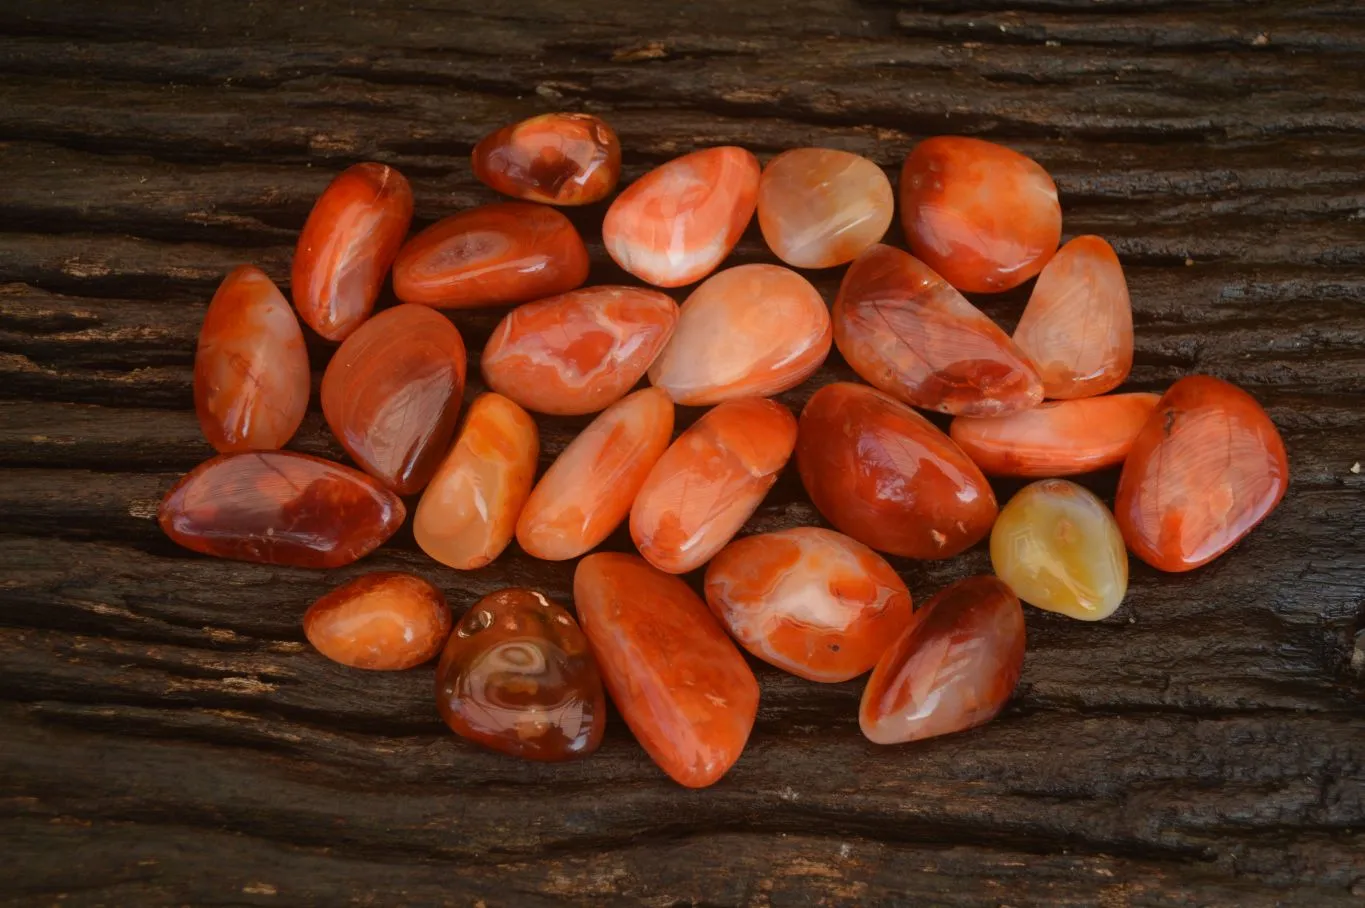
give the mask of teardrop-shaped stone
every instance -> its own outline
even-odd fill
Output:
[[[511,756],[540,761],[562,761],[588,756],[600,746],[606,721],[605,695],[598,669],[583,632],[564,608],[535,591],[513,588],[492,593],[471,606],[447,642],[436,673],[436,702],[442,718],[453,731],[468,739]]]
[[[363,473],[313,456],[285,451],[222,454],[200,465],[180,480],[164,497],[157,516],[162,529],[177,545],[212,556],[261,563],[317,568],[340,567],[364,557],[392,536],[407,515],[400,498]]]
[[[1031,408],[1042,400],[1042,382],[1031,362],[996,324],[921,261],[899,249],[879,244],[872,247],[851,264],[842,282],[833,311],[834,339],[841,353],[857,373],[868,382],[908,404],[955,415],[990,416]]]
[[[849,262],[884,237],[893,217],[895,198],[890,182],[880,167],[868,159],[846,151],[822,148],[797,148],[782,153],[770,160],[763,170],[759,186],[757,212],[764,239],[775,254],[787,264],[801,268],[828,268]]]
[[[589,204],[605,198],[614,188],[619,178],[621,166],[621,148],[617,136],[603,120],[590,114],[572,113],[551,113],[534,117],[495,131],[480,141],[472,151],[472,168],[476,178],[500,193],[534,202],[569,206]]]
[[[325,657],[349,667],[373,670],[400,670],[414,667],[430,660],[440,652],[451,630],[452,618],[444,596],[439,590],[420,577],[400,572],[376,572],[361,576],[341,586],[314,602],[304,614],[303,625],[307,640]]]
[[[302,331],[287,301],[266,274],[252,265],[242,265],[230,272],[219,287],[209,305],[199,337],[194,369],[194,393],[196,414],[207,441],[220,452],[278,449],[287,443],[298,429],[307,407],[311,382],[308,356]]]

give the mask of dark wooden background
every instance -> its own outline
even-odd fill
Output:
[[[315,2],[4,0],[0,15],[0,897],[24,905],[543,905],[562,900],[591,905],[1358,905],[1365,901],[1365,494],[1365,144],[1365,5],[1351,0],[982,0],[978,2],[461,0]],[[431,702],[431,671],[367,674],[330,664],[305,647],[298,620],[307,603],[341,581],[376,568],[412,570],[439,582],[458,609],[504,584],[529,584],[568,602],[571,570],[512,553],[478,574],[444,571],[417,551],[407,530],[375,556],[342,571],[311,572],[207,560],[177,549],[158,533],[153,510],[175,477],[209,455],[191,410],[191,359],[206,301],[231,265],[254,261],[285,285],[293,242],[315,196],[342,167],[367,158],[396,164],[415,184],[419,225],[494,197],[471,178],[466,154],[483,133],[530,114],[562,108],[602,113],[622,135],[628,178],[693,147],[737,142],[765,157],[791,146],[822,144],[865,153],[893,172],[916,139],[950,131],[1002,140],[1038,158],[1057,178],[1069,235],[1095,231],[1113,241],[1128,271],[1138,340],[1131,389],[1159,390],[1182,374],[1205,371],[1240,383],[1265,404],[1288,442],[1293,482],[1281,508],[1234,552],[1195,574],[1164,577],[1136,562],[1127,603],[1098,626],[1028,609],[1029,653],[1017,698],[996,723],[967,734],[890,750],[865,743],[855,723],[860,683],[818,687],[759,666],[763,702],[749,749],[713,790],[683,791],[656,770],[615,717],[598,755],[572,765],[528,765],[473,749],[444,731]],[[917,599],[989,565],[983,546],[950,563],[897,562]],[[818,520],[788,474],[750,525],[757,531]],[[573,213],[595,255],[593,282],[621,279],[601,250],[601,206]],[[294,448],[336,457],[315,403]],[[541,419],[547,462],[584,421]],[[851,375],[838,357],[784,401],[797,408],[817,385]],[[498,316],[479,312],[455,318],[476,351]],[[1018,291],[982,303],[1008,327],[1027,298]],[[734,261],[772,260],[751,229]],[[831,300],[838,272],[814,278]],[[1086,481],[1111,496],[1114,474]]]

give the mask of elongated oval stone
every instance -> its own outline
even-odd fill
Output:
[[[598,117],[579,113],[552,113],[534,117],[495,131],[480,141],[472,151],[472,169],[478,179],[498,192],[533,202],[568,206],[589,204],[605,198],[614,188],[619,178],[621,166],[621,150],[618,138],[608,125]]]
[[[444,595],[427,581],[414,575],[397,572],[374,572],[352,580],[317,600],[304,612],[303,625],[307,640],[325,657],[349,667],[374,670],[400,670],[414,667],[430,660],[440,652],[451,630],[452,620]]]
[[[881,168],[870,160],[850,152],[821,148],[798,148],[781,153],[766,164],[760,180],[757,207],[758,219],[764,238],[775,254],[787,264],[801,268],[828,268],[849,262],[884,237],[893,217],[895,197],[889,180]]]

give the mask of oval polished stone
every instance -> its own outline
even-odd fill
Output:
[[[710,609],[730,632],[751,654],[799,677],[818,682],[843,682],[869,671],[885,650],[907,626],[912,612],[910,592],[891,566],[870,548],[840,533],[818,527],[800,527],[772,533],[750,536],[731,543],[711,561],[705,576],[705,597]]]
[[[1015,343],[1035,364],[1042,378],[1045,397],[1060,399],[1083,398],[1105,393],[1119,386],[1131,372],[1134,350],[1132,314],[1127,285],[1117,256],[1108,242],[1097,236],[1079,236],[1062,247],[1041,272],[1013,336]]]
[[[443,308],[470,308],[523,302],[565,292],[580,286],[587,278],[589,266],[587,250],[577,231],[564,215],[551,207],[521,202],[506,202],[475,208],[438,221],[409,240],[395,260],[393,276],[394,292],[401,301]]]
[[[322,337],[336,342],[345,339],[370,315],[390,269],[409,229],[414,203],[409,182],[395,168],[375,163],[361,163],[348,168],[334,179],[315,204],[300,235],[292,265],[291,290],[295,307],[305,322]]]
[[[833,329],[836,345],[854,370],[866,381],[908,404],[955,415],[991,416],[1035,407],[1043,398],[1042,380],[1031,362],[998,326],[922,262],[901,250],[878,244],[859,257],[846,272],[833,309]]]
[[[471,607],[448,640],[436,673],[436,702],[443,720],[458,735],[511,756],[540,761],[563,761],[587,756],[599,747],[606,722],[605,691],[584,633],[565,609],[535,591],[513,588],[491,593]]]
[[[600,411],[628,393],[642,377],[672,336],[678,317],[678,305],[663,292],[639,287],[604,286],[585,288],[518,307],[507,314],[493,332],[482,354],[482,370],[488,386],[533,411],[557,415],[578,415]]]
[[[492,392],[478,396],[470,407],[455,442],[422,494],[413,522],[414,538],[421,549],[432,558],[455,569],[474,570],[490,563],[500,555],[514,536],[517,520],[531,492],[539,451],[538,429],[531,417],[514,402]]]
[[[200,465],[184,477],[167,493],[159,508],[158,521],[163,531],[177,544],[203,554],[252,562],[314,568],[339,567],[363,558],[393,535],[407,514],[401,499],[361,472],[313,456],[285,451],[222,454]]]
[[[416,493],[426,486],[448,448],[457,423],[465,379],[465,348],[458,330],[445,316],[423,306],[404,305],[383,311],[368,321],[340,346],[326,369],[321,386],[321,404],[326,421],[339,441],[359,466],[401,495]]]
[[[444,595],[421,577],[397,572],[376,572],[359,577],[335,589],[312,604],[304,614],[303,625],[306,638],[323,656],[349,667],[374,670],[403,670],[427,662],[439,653],[451,631],[452,619]]]
[[[252,265],[242,265],[230,272],[219,287],[209,305],[199,336],[194,368],[194,395],[196,414],[207,441],[220,452],[278,449],[287,443],[297,430],[307,408],[311,380],[308,356],[302,331],[287,301],[266,274]]]
[[[756,264],[736,266],[716,274],[697,287],[682,305],[679,323],[669,344],[648,371],[651,383],[667,390],[676,403],[698,407],[738,397],[769,396],[796,387],[820,367],[830,351],[832,340],[829,311],[818,291],[802,275],[781,266]]]
[[[574,598],[579,617],[616,708],[647,753],[665,773],[684,786],[697,789],[715,783],[738,759],[753,727],[759,699],[758,683],[744,658],[697,595],[680,579],[658,571],[636,556],[600,552],[583,558],[574,574]]]
[[[1114,510],[1127,545],[1138,557],[1159,570],[1177,572],[1195,569],[1227,551],[1273,511],[1285,494],[1289,478],[1287,457],[1281,437],[1265,411],[1249,394],[1224,380],[1202,375],[1180,379],[1161,397],[1151,418],[1138,434],[1120,477]]]
[[[603,199],[615,188],[621,170],[621,148],[617,136],[605,122],[593,115],[574,113],[552,113],[534,117],[500,129],[483,138],[472,150],[472,168],[476,178],[500,193],[529,201],[568,206],[588,204]]]
[[[750,398],[728,401],[708,411],[670,446],[651,470],[631,508],[630,532],[638,550],[653,566],[670,573],[683,573],[700,567],[731,540],[761,503],[790,457],[796,440],[797,422],[784,405],[766,399]]]
[[[881,168],[868,159],[849,152],[822,148],[800,148],[786,151],[773,158],[763,170],[758,190],[757,213],[763,237],[775,254],[787,264],[801,268],[828,268],[849,262],[885,236],[893,218],[895,199],[891,184]]]
[[[717,147],[697,151],[661,165],[627,187],[612,204],[603,220],[603,239],[608,253],[624,270],[655,286],[674,287],[690,284],[712,272],[732,250],[755,212],[761,167],[753,153],[739,147]]]
[[[1117,465],[1124,461],[1137,436],[1156,406],[1158,394],[1129,393],[1044,403],[1033,409],[995,417],[955,417],[950,428],[950,436],[986,474],[999,476],[1052,477],[1079,474]]]
[[[897,744],[961,731],[989,722],[1006,705],[1020,678],[1025,651],[1025,622],[1019,601],[1004,583],[994,577],[977,575],[950,585],[917,609],[904,633],[885,651],[873,671],[860,701],[859,723],[865,737],[877,744]]]
[[[815,506],[837,529],[880,551],[921,559],[949,558],[960,553],[985,538],[998,512],[993,492],[978,467],[943,433],[916,412],[873,388],[851,383],[835,383],[821,388],[810,398],[800,418],[796,456],[802,482]]]
[[[1056,251],[1061,237],[1062,215],[1055,184],[1045,170],[1033,160],[1004,146],[971,138],[944,136],[921,141],[906,159],[900,178],[901,219],[910,250],[953,286],[966,292],[998,292],[1013,288],[1038,274]]]
[[[668,446],[674,419],[674,406],[662,390],[651,388],[633,393],[604,411],[563,450],[534,488],[518,522],[516,534],[520,546],[534,557],[554,561],[575,558],[599,544],[625,519],[648,474]]]
[[[1092,622],[1108,617],[1117,609],[1128,589],[1128,557],[1117,523],[1102,501],[1083,487],[1062,479],[1047,479],[1025,486],[1002,509],[991,534],[990,549],[994,572],[1019,598],[1039,608]]]

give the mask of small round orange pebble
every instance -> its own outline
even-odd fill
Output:
[[[867,158],[845,151],[822,148],[802,148],[786,151],[770,160],[761,174],[756,212],[763,235],[772,251],[787,264],[801,268],[827,268],[849,262],[870,246],[881,241],[893,219],[895,197],[889,180],[881,168]]]
[[[472,151],[472,169],[478,179],[498,192],[530,201],[563,206],[585,205],[603,199],[615,188],[621,170],[621,150],[618,138],[606,123],[593,115],[574,113],[552,113],[534,117],[500,129],[483,138]]]
[[[422,578],[400,572],[376,572],[359,577],[341,586],[314,602],[303,616],[303,627],[309,642],[325,657],[349,667],[376,670],[402,670],[422,664],[440,652],[451,630],[452,619],[443,594]]]

